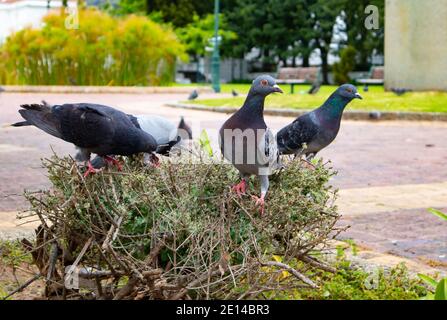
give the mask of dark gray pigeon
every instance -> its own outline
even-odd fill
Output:
[[[233,89],[232,90],[232,96],[234,97],[236,97],[240,94],[238,92]]]
[[[365,84],[363,88],[364,93],[365,92],[368,92],[369,90],[369,88],[368,84]]]
[[[308,92],[308,94],[314,95],[318,93],[320,89],[321,85],[320,83],[316,82],[315,83],[314,82]]]
[[[136,116],[128,114],[129,117],[135,126],[151,135],[156,141],[158,146],[155,152],[162,155],[169,156],[171,149],[183,140],[192,139],[192,135],[191,128],[186,123],[182,117],[177,127],[175,123],[164,117],[156,115],[136,115]],[[92,164],[95,169],[99,169],[107,165],[106,161],[101,157],[97,156],[92,160]]]
[[[32,104],[20,105],[24,109],[18,110],[27,123],[35,126],[49,134],[74,144],[80,151],[76,160],[83,161],[88,161],[88,168],[84,176],[96,172],[90,161],[90,154],[94,153],[115,164],[120,168],[119,162],[110,156],[121,155],[127,156],[138,153],[148,153],[155,164],[158,160],[154,154],[157,147],[157,142],[151,135],[136,127],[125,113],[110,107],[95,104],[81,103],[79,104],[67,104],[51,106],[43,104]]]
[[[179,124],[178,127],[179,134],[182,139],[192,139],[192,131],[191,127],[187,124],[182,116]]]
[[[197,99],[199,95],[197,90],[193,90],[190,94],[188,98],[188,100],[193,100]]]
[[[299,117],[290,124],[280,130],[277,134],[277,141],[280,154],[293,154],[297,156],[305,155],[309,159],[314,156],[321,150],[330,144],[336,137],[339,131],[341,121],[343,112],[347,104],[356,98],[363,99],[354,85],[346,84],[339,87],[325,102],[322,106],[315,110]]]
[[[251,175],[255,175],[260,178],[261,186],[261,193],[260,197],[254,197],[257,203],[261,208],[261,215],[264,211],[264,200],[269,187],[269,176],[276,167],[278,156],[276,141],[270,129],[268,129],[263,116],[265,98],[270,94],[275,92],[282,93],[282,91],[276,84],[275,79],[267,75],[263,75],[258,77],[254,80],[243,106],[224,123],[219,132],[219,142],[222,153],[226,159],[230,161],[238,170],[241,176],[241,182],[232,188],[238,195],[246,193],[247,180]]]
[[[391,88],[391,91],[398,96],[401,96],[408,92],[412,91],[411,90],[403,88]]]

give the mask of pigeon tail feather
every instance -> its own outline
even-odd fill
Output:
[[[26,104],[20,106],[24,109],[18,111],[26,121],[28,123],[35,126],[51,135],[56,137],[61,138],[63,137],[58,129],[57,120],[52,113],[51,110],[48,106],[36,104]]]
[[[14,127],[28,126],[33,125],[30,122],[26,121],[20,121],[22,122],[17,122],[10,125]]]

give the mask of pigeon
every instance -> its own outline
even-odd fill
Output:
[[[70,83],[70,85],[75,86],[77,85],[77,81],[73,77],[69,76],[68,79]]]
[[[235,97],[239,96],[239,93],[233,89],[232,88],[232,92],[231,92],[233,97]]]
[[[187,139],[192,139],[192,131],[190,127],[184,120],[183,116],[182,116],[179,124],[178,125],[178,131],[181,138],[186,140]]]
[[[4,88],[0,86],[0,93],[5,91],[5,89]]]
[[[410,91],[411,91],[411,90],[403,88],[391,88],[391,91],[398,96],[401,96]]]
[[[171,149],[175,146],[179,144],[181,140],[185,140],[192,139],[192,134],[191,130],[182,117],[178,125],[166,118],[156,115],[133,115],[129,114],[127,115],[134,125],[136,127],[153,136],[157,143],[157,148],[155,153],[160,154],[165,156],[169,156]],[[99,169],[103,167],[107,164],[102,157],[97,156],[91,161],[92,165],[95,169]]]
[[[365,92],[368,92],[369,91],[369,87],[366,83],[363,88],[364,93]]]
[[[337,89],[325,102],[321,107],[297,118],[290,124],[280,130],[277,134],[277,142],[280,155],[291,154],[298,156],[305,155],[309,160],[315,156],[318,152],[330,144],[336,137],[338,133],[343,112],[347,104],[356,98],[362,99],[355,86],[348,84],[344,84]]]
[[[77,104],[67,104],[50,106],[46,104],[23,104],[19,112],[26,121],[27,125],[33,125],[51,135],[74,144],[80,151],[77,156],[77,161],[87,161],[88,168],[84,175],[86,177],[91,173],[97,172],[90,162],[90,154],[94,153],[104,158],[105,161],[110,162],[121,168],[120,163],[112,155],[122,155],[126,156],[143,152],[147,154],[152,163],[157,164],[158,160],[154,153],[157,147],[157,143],[153,136],[136,127],[127,114],[110,107],[96,104],[81,103]],[[21,122],[12,126],[19,126],[26,125]]]
[[[317,94],[321,86],[318,82],[314,82],[308,92],[308,94],[315,95],[313,94]]]
[[[188,100],[192,100],[191,101],[196,99],[200,96],[199,95],[197,90],[193,90],[190,94],[188,98]]]
[[[284,93],[276,83],[275,79],[268,75],[263,75],[258,77],[254,80],[243,106],[226,121],[219,130],[219,143],[223,156],[233,164],[239,172],[241,176],[241,182],[231,188],[239,195],[245,194],[247,184],[247,180],[251,175],[255,175],[259,177],[261,184],[261,193],[260,197],[253,196],[259,206],[262,214],[264,213],[264,202],[269,186],[269,176],[272,170],[276,168],[278,156],[277,146],[275,138],[270,129],[268,129],[263,116],[265,98],[272,93]]]
[[[369,112],[369,118],[373,120],[377,120],[381,118],[382,115],[380,111],[373,111]]]

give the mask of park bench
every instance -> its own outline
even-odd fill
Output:
[[[369,74],[369,78],[363,79],[356,79],[357,83],[367,85],[380,85],[384,84],[384,67],[382,66],[373,66],[370,71]]]
[[[290,93],[294,94],[294,86],[301,84],[313,84],[319,81],[320,77],[321,69],[318,67],[299,67],[295,68],[280,68],[278,74],[276,83],[281,84],[290,84]]]

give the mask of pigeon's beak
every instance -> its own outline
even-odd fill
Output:
[[[282,95],[283,92],[281,88],[276,84],[272,87],[274,88],[274,92],[279,93],[281,93]]]
[[[359,99],[363,99],[363,98],[357,91],[355,94],[355,97]]]

